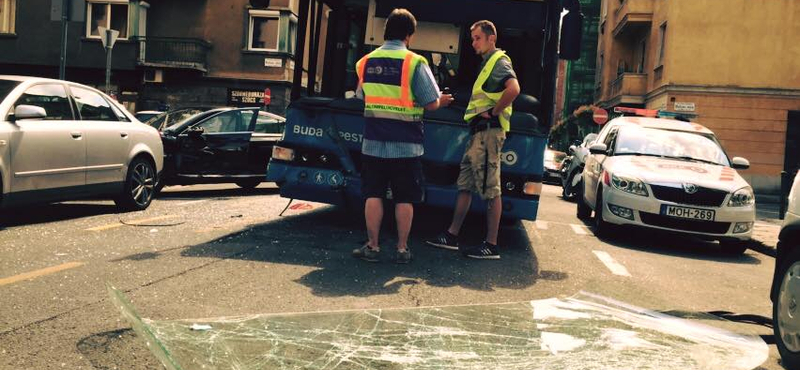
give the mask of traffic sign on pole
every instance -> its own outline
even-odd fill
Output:
[[[601,125],[605,124],[608,120],[608,112],[604,109],[600,108],[596,108],[593,113],[593,119],[596,124]]]
[[[270,105],[271,101],[271,89],[269,88],[265,88],[263,97],[264,105]]]

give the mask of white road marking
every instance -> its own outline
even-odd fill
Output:
[[[571,229],[572,227],[573,232],[579,235],[588,235],[588,233],[584,226],[575,224],[570,224]]]
[[[547,221],[542,221],[536,220],[538,221],[535,221],[536,228],[542,230],[547,230],[549,226]]]
[[[185,202],[179,203],[178,202],[177,206],[184,206],[201,203],[209,201],[208,199],[203,199],[205,200],[199,200]]]
[[[597,257],[613,274],[623,276],[631,277],[631,275],[624,266],[619,263],[610,256],[607,252],[594,250],[593,252]]]
[[[0,286],[6,285],[14,283],[21,281],[35,279],[35,278],[51,274],[65,270],[75,268],[84,265],[84,262],[69,262],[61,265],[53,266],[38,270],[13,276],[5,278],[0,279]]]

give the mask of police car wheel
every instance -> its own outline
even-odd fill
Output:
[[[799,299],[800,285],[800,249],[792,248],[780,262],[780,265],[775,275],[776,279],[780,279],[778,287],[779,291],[773,303],[773,327],[775,342],[780,354],[783,366],[788,369],[800,369],[800,334],[797,323],[799,322],[797,300]]]
[[[588,205],[587,206],[583,197],[583,185],[581,181],[575,192],[575,195],[577,207],[577,217],[583,220],[589,218],[591,214],[591,210]]]
[[[608,222],[604,221],[603,217],[604,205],[602,197],[602,187],[598,191],[597,204],[595,208],[594,221],[594,232],[597,237],[602,238],[609,236],[610,232],[611,226]]]

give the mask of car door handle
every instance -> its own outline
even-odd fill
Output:
[[[120,136],[123,138],[127,138],[128,137],[128,133],[126,132],[120,132]]]
[[[82,136],[82,132],[73,131],[72,133],[71,131],[71,136],[75,139],[80,139]]]

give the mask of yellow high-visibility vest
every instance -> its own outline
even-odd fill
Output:
[[[491,93],[483,90],[483,85],[490,76],[495,65],[499,59],[504,57],[510,59],[504,51],[498,49],[487,61],[477,78],[473,86],[472,93],[464,118],[468,123],[476,116],[484,112],[489,111],[495,106],[502,96],[503,92]],[[510,128],[510,118],[512,114],[512,108],[510,104],[498,116],[502,129],[507,132]]]

